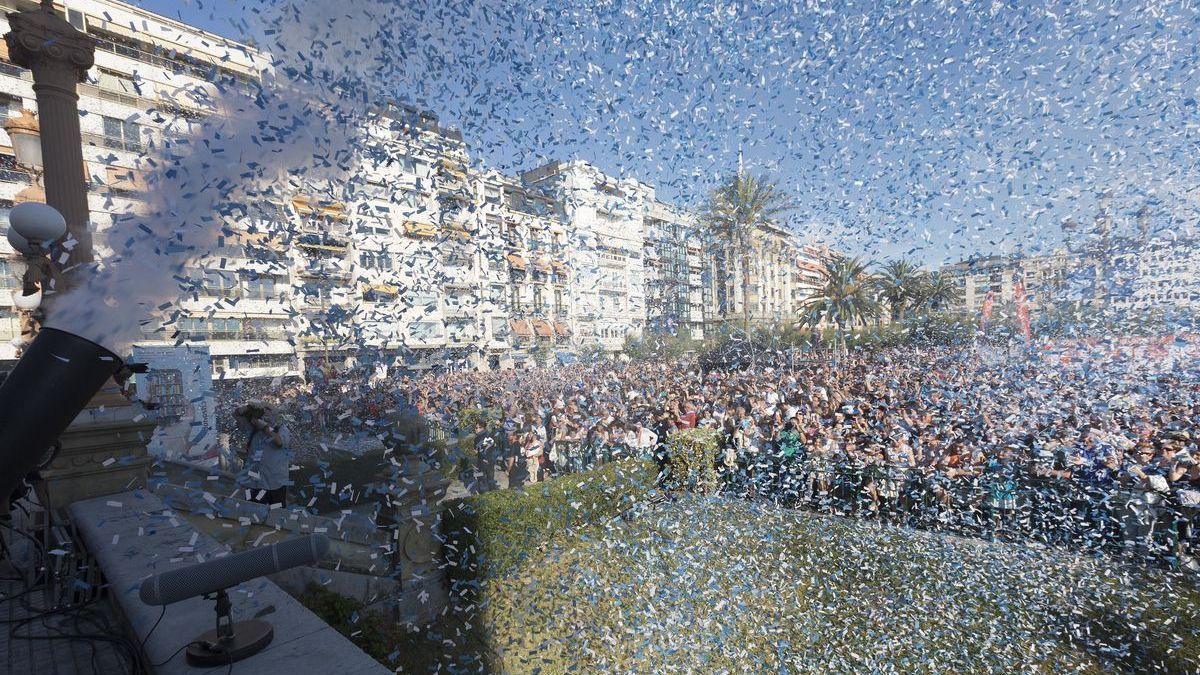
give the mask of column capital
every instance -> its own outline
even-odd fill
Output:
[[[53,12],[49,7],[44,5],[34,10],[6,14],[11,30],[4,36],[13,63],[28,69],[52,64],[60,67],[54,69],[74,78],[73,82],[82,82],[86,80],[88,70],[93,66],[96,41]]]

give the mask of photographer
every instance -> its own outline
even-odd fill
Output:
[[[253,400],[236,409],[233,416],[239,428],[247,433],[243,470],[240,480],[242,486],[248,488],[252,500],[261,503],[286,507],[287,503],[286,496],[289,479],[290,452],[288,448],[290,435],[282,413],[261,401]]]

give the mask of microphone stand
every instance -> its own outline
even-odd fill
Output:
[[[216,622],[215,630],[206,632],[194,640],[187,648],[187,661],[191,666],[216,666],[229,664],[250,656],[264,649],[273,640],[273,628],[270,623],[256,619],[234,622],[231,614],[232,604],[226,589],[221,589],[215,593],[202,596],[206,599],[215,599]]]

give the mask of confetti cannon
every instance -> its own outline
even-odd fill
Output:
[[[11,495],[27,474],[41,463],[58,438],[100,389],[123,365],[123,361],[104,347],[69,332],[52,328],[42,328],[29,345],[14,368],[0,385],[0,495]]]

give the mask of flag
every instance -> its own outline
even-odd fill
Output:
[[[985,331],[993,311],[994,303],[994,292],[990,290],[985,295],[982,306],[981,327],[981,331]]]
[[[1031,340],[1030,312],[1028,304],[1028,297],[1023,280],[1019,279],[1014,282],[1014,298],[1016,306],[1016,315],[1024,338],[1027,343]]]

